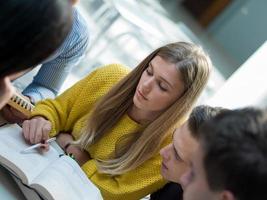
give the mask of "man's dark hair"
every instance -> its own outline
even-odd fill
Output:
[[[209,187],[214,191],[225,190],[231,191],[238,200],[267,200],[267,134],[267,114],[266,110],[261,110],[253,108],[245,108],[243,109],[223,112],[203,125],[200,129],[200,131],[206,134],[201,134],[201,143],[204,153],[203,163]]]
[[[188,120],[188,127],[192,136],[198,140],[200,136],[198,130],[203,123],[214,117],[220,113],[221,113],[227,110],[227,109],[220,107],[213,107],[206,105],[202,105],[194,108],[191,113]]]
[[[62,43],[71,29],[72,25],[72,10],[70,0],[7,0],[0,2],[0,78],[22,70],[35,66],[39,64],[53,53]]]
[[[195,139],[199,140],[199,137],[198,130],[203,123],[210,119],[214,117],[218,114],[226,110],[226,109],[219,107],[213,107],[205,105],[201,105],[194,108],[191,113],[188,120],[187,119],[188,126],[190,133]],[[167,184],[164,187],[150,195],[150,200],[173,199],[182,199],[183,193],[183,191],[181,187],[178,183],[171,182]]]

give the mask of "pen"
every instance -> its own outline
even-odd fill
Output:
[[[21,151],[21,153],[25,153],[29,151],[30,150],[40,147],[43,143],[38,143],[36,144],[31,146]],[[46,143],[51,143],[51,142],[56,140],[56,137],[53,137],[51,138],[47,140],[46,139]]]

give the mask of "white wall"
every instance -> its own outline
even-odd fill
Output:
[[[233,109],[234,108],[249,106],[263,106],[267,105],[267,44],[266,40],[261,47],[236,71],[225,83],[221,89],[212,97],[206,103],[213,106],[220,106]]]

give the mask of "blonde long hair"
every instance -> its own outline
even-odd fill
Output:
[[[104,135],[109,133],[112,128],[129,109],[133,104],[133,97],[137,86],[141,76],[148,66],[151,60],[157,55],[169,62],[176,64],[177,68],[181,73],[185,87],[185,91],[179,98],[154,120],[145,125],[138,133],[131,133],[117,142],[114,154],[107,160],[98,160],[97,162],[100,172],[114,175],[121,174],[136,168],[157,153],[163,140],[167,136],[168,130],[184,118],[189,112],[196,101],[207,82],[210,73],[211,63],[209,58],[200,47],[193,44],[182,42],[177,42],[166,45],[157,49],[148,56],[134,69],[124,78],[120,81],[106,94],[101,98],[94,108],[89,118],[88,123],[77,143],[82,149],[86,149],[91,145],[100,140]]]

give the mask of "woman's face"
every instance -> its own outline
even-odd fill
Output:
[[[166,109],[180,97],[184,91],[184,85],[180,71],[176,68],[175,64],[166,61],[159,56],[157,56],[152,59],[147,68],[143,73],[140,79],[133,98],[134,106],[141,110],[149,112],[160,112]]]

